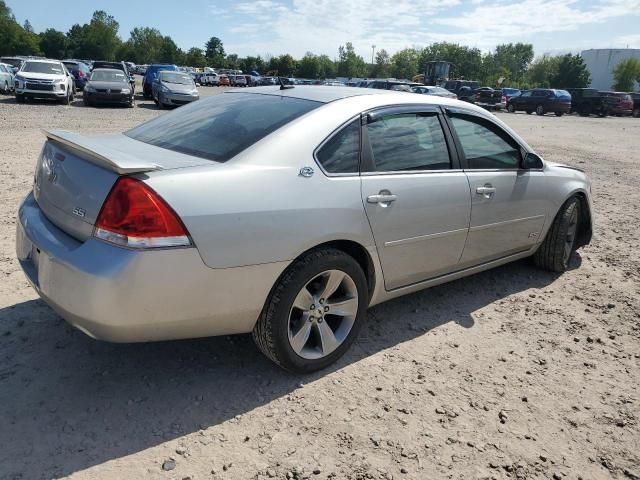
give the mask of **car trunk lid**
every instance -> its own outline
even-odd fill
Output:
[[[38,160],[34,181],[34,197],[45,215],[51,222],[70,235],[82,241],[90,237],[101,207],[119,176],[138,174],[154,171],[210,164],[210,161],[196,158],[143,143],[122,135],[92,136],[83,136],[69,132],[56,130],[44,132],[48,139]]]

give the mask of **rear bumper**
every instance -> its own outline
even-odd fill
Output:
[[[92,238],[84,242],[80,242],[69,236],[47,220],[30,193],[20,207],[16,237],[16,251],[21,266],[30,283],[45,302],[70,323],[96,339],[120,342],[153,341],[251,332],[271,288],[286,266],[286,262],[222,269],[211,269],[204,264],[196,248],[188,248],[138,251],[121,248]]]

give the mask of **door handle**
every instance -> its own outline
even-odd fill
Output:
[[[390,203],[396,200],[397,196],[394,194],[378,194],[376,195],[371,195],[367,197],[367,202],[376,204],[374,203],[385,204]]]
[[[482,195],[489,196],[496,192],[496,188],[491,186],[483,186],[481,187],[477,187],[476,189],[476,193]]]

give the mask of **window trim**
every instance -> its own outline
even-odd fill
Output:
[[[363,112],[361,126],[361,151],[360,176],[396,175],[425,174],[451,173],[463,171],[459,156],[443,117],[441,108],[437,105],[419,104],[404,104],[402,105],[390,105],[379,107]],[[380,118],[384,116],[406,114],[409,113],[416,113],[433,114],[438,120],[445,139],[445,143],[448,153],[451,167],[447,169],[404,170],[392,171],[380,171],[376,170],[373,160],[373,154],[368,134],[367,125],[372,118]]]
[[[544,166],[540,169],[529,169],[523,168],[525,154],[529,151],[523,144],[513,137],[499,125],[490,119],[476,113],[472,111],[460,108],[455,108],[443,107],[445,111],[444,118],[448,126],[458,153],[462,170],[472,172],[503,172],[544,171]],[[469,168],[467,162],[465,154],[456,131],[451,121],[450,114],[465,115],[479,120],[480,124],[485,123],[490,124],[492,128],[500,132],[512,142],[519,147],[520,159],[517,167],[513,168],[505,168],[475,169]]]
[[[325,176],[330,177],[344,177],[359,176],[360,174],[363,158],[363,139],[362,114],[357,114],[341,124],[330,133],[313,151],[312,155],[315,162]],[[326,170],[319,159],[317,154],[331,139],[340,133],[352,123],[357,121],[360,121],[359,142],[359,149],[357,170],[355,172],[343,173],[333,173]]]

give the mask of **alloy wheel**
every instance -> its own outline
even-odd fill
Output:
[[[354,280],[347,274],[340,270],[328,270],[317,275],[304,285],[295,298],[289,314],[288,329],[288,336],[290,345],[296,354],[305,359],[317,359],[325,357],[334,351],[346,340],[354,325],[358,310],[358,292]]]

